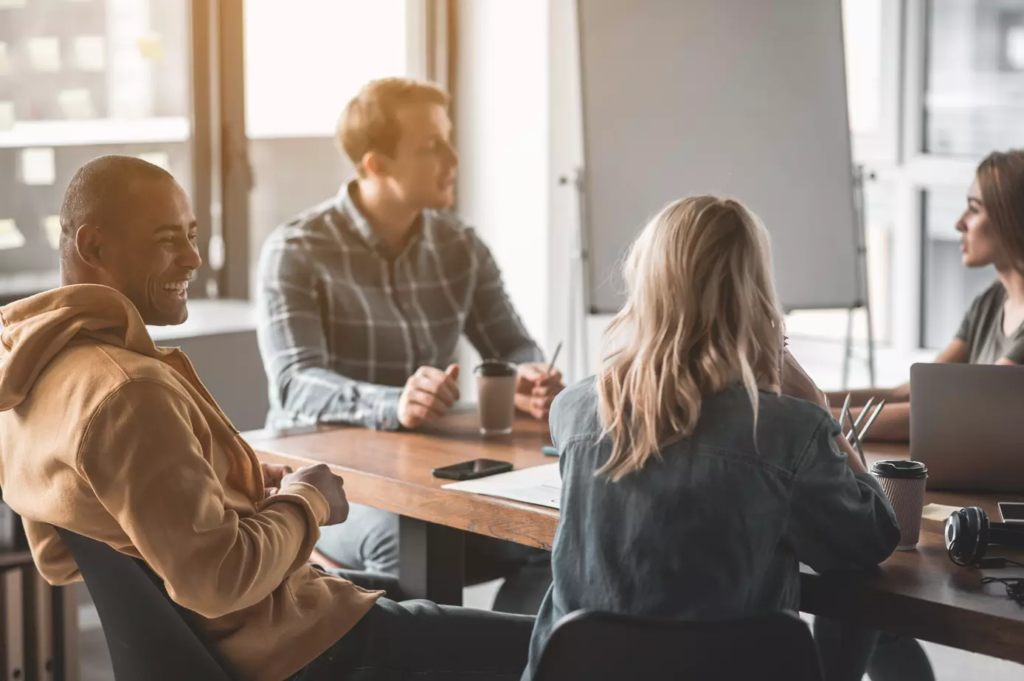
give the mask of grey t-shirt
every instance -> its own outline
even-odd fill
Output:
[[[997,281],[977,297],[966,314],[956,336],[968,345],[968,361],[972,364],[995,364],[1000,358],[1005,358],[1017,364],[1024,364],[1024,325],[1015,330],[1010,336],[1005,335],[1003,329],[1003,307],[1006,300],[1006,291],[1001,282]]]

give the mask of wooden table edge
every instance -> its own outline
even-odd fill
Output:
[[[553,537],[558,523],[559,511],[526,503],[452,490],[444,490],[444,526],[502,539],[550,551]],[[327,463],[331,470],[344,480],[346,492],[350,501],[419,520],[437,523],[439,514],[437,497],[438,488],[401,481],[335,464]],[[255,450],[261,461],[291,465],[310,465],[324,462],[312,458],[291,454],[285,454],[256,446]],[[396,487],[403,491],[401,496],[394,494]]]
[[[801,611],[994,657],[1024,664],[1024,621],[994,613],[986,613],[877,588],[857,574],[824,576],[801,569]],[[255,437],[251,441],[260,459],[297,466],[324,463],[345,480],[350,500],[421,521],[502,539],[550,551],[559,518],[559,510],[514,501],[449,490],[439,495],[440,480],[436,485],[400,480],[301,455],[274,451],[274,437]]]
[[[802,570],[800,584],[801,593],[800,610],[807,613],[926,641],[1017,663],[1024,664],[1024,622],[996,614],[979,612],[882,589],[861,582],[857,575],[822,575]],[[956,627],[946,626],[955,621]]]

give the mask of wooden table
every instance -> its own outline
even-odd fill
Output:
[[[461,603],[464,530],[550,550],[558,520],[558,511],[528,504],[440,489],[447,481],[432,477],[433,468],[478,458],[494,458],[514,462],[516,469],[555,462],[540,451],[549,441],[545,424],[519,420],[511,436],[484,439],[478,434],[475,413],[463,411],[447,418],[441,425],[415,433],[387,433],[357,429],[316,427],[280,433],[257,431],[245,435],[265,460],[297,466],[326,462],[342,477],[350,500],[400,514],[401,581],[407,593],[445,603]],[[1024,608],[1007,598],[1003,585],[981,585],[979,571],[955,566],[946,555],[940,522],[924,521],[918,550],[896,553],[874,571],[823,576],[803,567],[801,610],[1013,661],[1024,664]],[[1024,496],[939,493],[928,493],[928,502],[954,506],[979,505],[998,520],[997,500],[1024,500]],[[874,446],[867,453],[869,461],[909,456],[906,446]],[[1024,551],[995,552],[1024,560]]]
[[[559,514],[557,510],[512,501],[440,489],[452,480],[433,478],[432,469],[479,458],[511,461],[517,469],[557,462],[556,458],[544,455],[540,448],[550,443],[546,425],[529,420],[518,421],[511,435],[485,438],[481,437],[475,410],[461,409],[450,415],[440,426],[428,427],[416,432],[397,433],[351,428],[312,427],[292,429],[286,433],[254,431],[244,435],[264,461],[289,464],[294,468],[324,461],[343,478],[347,496],[352,501],[400,514],[400,580],[404,593],[446,604],[461,604],[464,560],[464,530],[551,551]]]
[[[982,571],[955,566],[948,557],[943,536],[944,522],[924,520],[918,550],[895,553],[875,570],[853,574],[821,576],[802,565],[801,610],[831,617],[1024,664],[1024,607],[1006,597],[1005,587],[999,584],[981,585],[980,578],[987,575],[1024,576],[1024,570]],[[1024,501],[1024,496],[1004,493],[999,494],[928,492],[926,502],[959,508],[972,505],[984,508],[994,522],[1000,520],[997,501]],[[876,460],[910,458],[907,445],[875,445],[865,452],[869,466]],[[1024,563],[1024,550],[992,548],[987,555],[1010,557]]]

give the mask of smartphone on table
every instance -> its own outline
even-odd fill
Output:
[[[1024,523],[1024,503],[1018,502],[999,502],[998,505],[1003,522],[1012,523]]]
[[[434,469],[432,473],[435,477],[456,480],[470,480],[513,470],[513,463],[505,461],[485,459],[477,459],[470,461],[464,462]]]

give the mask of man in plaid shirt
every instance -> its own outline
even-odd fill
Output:
[[[354,424],[377,429],[412,429],[441,417],[459,397],[458,366],[454,362],[458,340],[464,332],[482,356],[518,363],[517,408],[545,420],[555,395],[563,388],[560,374],[547,375],[541,351],[525,329],[506,294],[497,265],[485,244],[450,211],[458,158],[452,143],[447,94],[435,87],[405,79],[386,79],[369,83],[347,106],[338,123],[339,142],[360,176],[331,199],[276,229],[263,246],[259,279],[259,342],[270,385],[269,428],[321,422]],[[373,509],[353,507],[349,521],[321,540],[322,552],[352,568],[397,572],[397,517]]]

